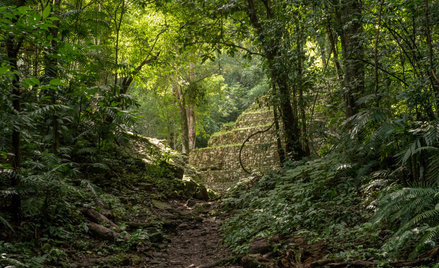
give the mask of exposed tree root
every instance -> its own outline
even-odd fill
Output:
[[[91,220],[96,223],[100,223],[105,224],[109,226],[114,228],[114,230],[118,232],[122,232],[123,231],[121,228],[106,217],[100,213],[93,209],[89,209],[85,208],[82,210],[82,214]]]
[[[122,238],[120,234],[123,230],[117,225],[100,213],[93,209],[84,208],[82,211],[82,214],[94,222],[86,224],[90,231],[96,236],[100,238],[108,240],[113,241],[117,238]],[[131,234],[126,233],[123,237],[125,239],[129,239]],[[100,225],[100,223],[104,224],[110,227],[110,228]]]
[[[113,241],[117,238],[121,238],[120,233],[103,226],[96,223],[91,222],[87,224],[87,226],[92,234],[102,239]],[[131,237],[130,236],[127,232],[123,238],[124,239],[128,239]]]

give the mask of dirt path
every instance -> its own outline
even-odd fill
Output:
[[[169,235],[169,242],[165,244],[161,252],[153,252],[154,257],[145,267],[167,268],[166,267],[174,268],[205,267],[225,267],[216,264],[220,261],[233,255],[229,250],[222,245],[221,241],[220,228],[224,220],[218,214],[215,202],[204,202],[197,200],[191,200],[186,203],[176,200],[172,200],[167,202],[172,208],[167,210],[156,210],[157,214],[167,215],[169,213],[176,215],[180,215],[173,220],[180,222],[174,232]],[[234,267],[229,265],[228,267]]]

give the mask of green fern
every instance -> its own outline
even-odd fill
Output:
[[[14,232],[15,232],[14,230],[7,220],[0,215],[0,222],[1,222],[6,226],[12,230]]]
[[[434,189],[431,185],[427,184],[422,185],[418,184],[413,188],[406,188],[383,196],[379,201],[379,208],[371,221],[376,225],[386,223],[395,223],[400,222],[401,226],[384,247],[391,248],[395,250],[402,246],[404,241],[408,236],[408,231],[416,227],[426,224],[429,226],[426,233],[420,240],[413,254],[414,257],[423,247],[426,242],[439,237],[439,189]]]

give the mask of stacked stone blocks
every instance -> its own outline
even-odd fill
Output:
[[[214,188],[212,184],[231,183],[249,175],[241,169],[239,161],[239,152],[243,142],[251,135],[255,132],[265,130],[273,124],[274,117],[272,108],[265,104],[254,104],[242,114],[232,126],[225,126],[221,127],[221,131],[211,136],[207,148],[197,149],[192,151],[189,156],[189,163],[200,171],[203,182]],[[242,162],[245,168],[250,171],[272,169],[280,165],[279,157],[277,150],[275,127],[273,126],[268,132],[256,134],[247,141],[242,151]]]

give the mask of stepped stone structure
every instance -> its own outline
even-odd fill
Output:
[[[236,122],[230,126],[226,125],[221,127],[221,131],[212,135],[208,143],[208,147],[191,151],[189,158],[189,164],[195,167],[201,174],[202,181],[211,188],[218,190],[232,184],[241,178],[248,176],[242,169],[239,162],[239,151],[243,142],[251,135],[256,132],[267,129],[274,122],[273,109],[267,105],[254,103],[242,114],[238,118]],[[279,167],[280,163],[279,156],[277,150],[275,127],[273,126],[269,131],[257,134],[247,141],[242,151],[242,163],[247,170],[265,170]]]

